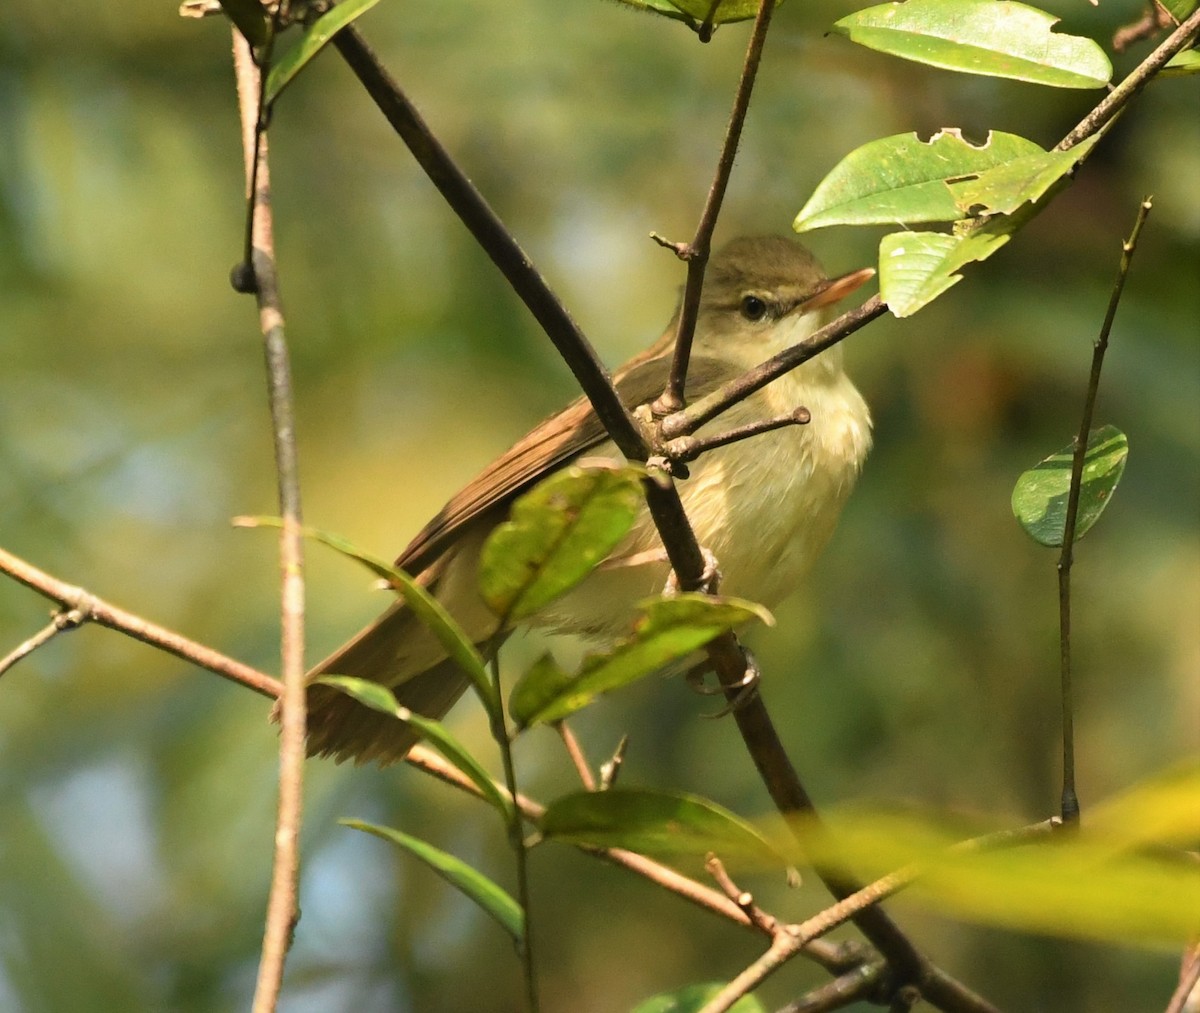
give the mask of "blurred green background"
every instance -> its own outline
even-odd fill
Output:
[[[907,321],[882,320],[849,341],[850,367],[876,413],[876,448],[837,535],[806,587],[778,611],[779,627],[756,638],[768,702],[811,792],[823,805],[857,800],[1039,820],[1054,810],[1058,764],[1054,553],[1034,547],[1010,518],[1009,491],[1018,472],[1070,440],[1121,246],[1143,194],[1156,195],[1113,336],[1097,417],[1127,431],[1132,455],[1114,507],[1078,550],[1075,580],[1080,788],[1084,808],[1195,749],[1200,723],[1200,262],[1200,126],[1195,78],[1153,83],[1051,210],[934,306]],[[226,282],[242,238],[241,158],[224,25],[177,19],[173,4],[7,1],[0,40],[0,545],[65,579],[269,671],[278,667],[275,536],[230,529],[231,515],[275,512],[273,465],[255,312]],[[263,699],[110,632],[93,627],[58,639],[0,680],[0,1010],[246,1010],[252,991],[268,879],[275,799],[275,737]],[[272,124],[277,239],[296,380],[306,519],[388,557],[482,464],[574,393],[567,371],[333,54],[325,54],[288,93]],[[684,28],[606,4],[389,2],[363,20],[365,33],[614,365],[660,332],[683,272],[646,234],[690,237],[709,181],[749,29],[735,25],[704,47]],[[399,824],[512,883],[501,834],[483,807],[408,770],[358,770],[310,762],[301,919],[282,1004],[287,1011],[506,1010],[518,1006],[519,970],[503,933],[422,867],[335,823],[343,815]],[[1098,97],[954,75],[892,61],[822,33],[852,6],[823,2],[787,4],[777,16],[719,234],[783,232],[818,180],[853,146],[899,131],[1004,129],[1052,146]],[[569,849],[544,847],[532,856],[539,955],[547,1010],[612,1011],[689,981],[731,977],[760,951],[760,941]],[[1175,983],[1176,954],[1060,941],[966,926],[896,901],[899,920],[944,966],[1009,1010],[1160,1010]],[[596,762],[628,731],[627,782],[699,791],[751,816],[770,807],[730,722],[699,720],[710,706],[676,681],[653,680],[598,705],[576,727]],[[314,546],[308,555],[310,658],[318,659],[382,607],[360,570]],[[529,794],[546,799],[572,786],[556,741],[544,731],[521,741],[517,754]],[[46,622],[46,602],[0,579],[0,654]],[[832,272],[871,263],[881,230],[834,230],[809,240]],[[1066,28],[1104,40],[1142,6],[1060,4]],[[820,889],[750,884],[777,916],[798,921],[824,902]],[[771,1008],[825,979],[798,961],[760,990]],[[464,703],[454,726],[492,762],[482,716]],[[1146,44],[1116,60],[1118,77],[1145,55]],[[513,647],[514,667],[538,646]]]

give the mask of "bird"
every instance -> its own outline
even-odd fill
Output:
[[[696,431],[699,438],[807,407],[809,423],[784,427],[705,452],[688,466],[688,477],[674,479],[699,543],[719,567],[721,591],[772,606],[796,588],[829,539],[871,447],[871,417],[866,402],[845,373],[841,346],[837,344],[778,378]],[[685,389],[693,401],[816,331],[829,317],[829,307],[871,275],[866,269],[831,280],[806,246],[782,235],[734,238],[711,256],[702,292]],[[477,644],[507,635],[478,593],[477,574],[481,549],[491,530],[504,521],[513,500],[540,480],[584,457],[625,463],[588,401],[581,397],[531,430],[446,503],[399,556],[395,563],[438,599]],[[419,737],[408,724],[367,707],[331,686],[314,681],[324,675],[352,676],[389,686],[402,706],[427,717],[441,718],[464,692],[469,680],[400,599],[378,618],[309,672],[307,687],[307,752],[312,755],[384,765],[402,760]],[[524,621],[552,633],[581,635],[603,645],[629,633],[637,602],[662,591],[672,574],[656,529],[644,505],[624,541],[584,582]],[[653,401],[663,390],[670,370],[679,307],[659,339],[614,372],[614,387],[629,410]]]

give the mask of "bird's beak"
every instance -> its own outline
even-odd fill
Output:
[[[816,292],[796,307],[797,312],[807,313],[840,301],[877,274],[875,269],[868,267],[826,281]]]

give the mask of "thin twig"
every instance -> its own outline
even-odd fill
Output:
[[[0,660],[0,676],[18,662],[48,642],[61,632],[76,628],[84,622],[87,617],[84,612],[77,608],[56,612],[50,623],[40,631],[29,638]]]
[[[779,1009],[776,1013],[828,1013],[843,1008],[869,996],[880,988],[881,980],[887,971],[887,963],[882,960],[862,965],[809,992],[797,1000]]]
[[[724,140],[711,186],[693,240],[676,254],[687,263],[687,276],[679,313],[672,364],[666,387],[654,406],[655,414],[664,415],[679,410],[686,403],[684,398],[686,378],[704,278],[711,247],[711,241],[731,174],[776,0],[761,0],[752,31]]]
[[[282,694],[282,683],[264,673],[93,595],[84,589],[56,578],[5,550],[0,548],[0,571],[45,597],[58,603],[68,609],[80,611],[86,620],[124,634],[246,687],[274,700]]]
[[[664,448],[670,461],[675,464],[690,462],[708,451],[786,427],[809,424],[812,415],[806,407],[800,406],[790,413],[745,424],[723,432],[702,438],[691,435],[679,437],[666,443]]]
[[[556,728],[572,763],[576,770],[584,787],[588,791],[596,791],[596,780],[580,744],[566,720],[564,720],[556,723]]]
[[[690,433],[777,378],[794,369],[836,344],[885,312],[887,307],[876,294],[858,307],[848,311],[797,344],[788,348],[683,409],[662,420],[661,428],[664,439],[673,439]]]
[[[1064,824],[1077,823],[1079,816],[1079,803],[1075,785],[1073,711],[1071,680],[1071,640],[1070,575],[1083,471],[1103,363],[1111,331],[1139,234],[1152,206],[1151,197],[1142,200],[1130,238],[1123,243],[1119,268],[1100,333],[1094,344],[1092,362],[1079,430],[1075,438],[1070,482],[1060,557],[1057,565],[1059,606],[1063,771],[1061,813]]]
[[[1066,151],[1091,136],[1115,118],[1129,100],[1141,90],[1174,55],[1184,49],[1195,34],[1200,31],[1200,9],[1196,9],[1180,26],[1110,93],[1073,129],[1061,140],[1054,150]]]
[[[252,1007],[254,1013],[271,1013],[277,1008],[287,953],[298,914],[299,840],[302,813],[306,720],[304,645],[304,602],[302,521],[290,365],[274,255],[267,140],[263,120],[263,80],[244,37],[234,29],[234,59],[244,148],[247,159],[247,195],[251,206],[252,234],[251,268],[264,344],[282,527],[280,538],[281,598],[281,659],[283,682],[280,716],[280,776],[271,886],[268,899],[261,956]]]
[[[1189,1002],[1200,987],[1200,942],[1186,949],[1181,965],[1179,983],[1165,1009],[1165,1013],[1187,1013]]]

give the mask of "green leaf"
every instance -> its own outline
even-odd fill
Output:
[[[861,45],[913,61],[960,72],[1000,77],[1065,88],[1100,88],[1109,82],[1113,67],[1101,48],[1091,39],[1051,32],[1058,19],[1040,10],[1009,0],[908,0],[904,3],[888,3],[861,10],[836,22],[833,29]]]
[[[1200,50],[1192,48],[1178,53],[1167,62],[1160,73],[1164,76],[1181,76],[1200,73]]]
[[[306,27],[297,44],[275,62],[268,76],[265,93],[265,101],[268,106],[275,101],[283,90],[338,32],[374,6],[380,0],[342,0],[311,24]]]
[[[826,812],[822,827],[800,822],[793,825],[813,863],[836,874],[850,874],[871,879],[916,863],[917,876],[900,897],[931,909],[972,922],[1049,935],[1130,944],[1173,947],[1194,936],[1200,904],[1200,866],[1173,855],[1120,851],[1085,823],[1078,832],[1055,832],[1026,843],[977,848],[959,846],[961,834],[931,819],[876,813],[842,814]]]
[[[478,787],[484,799],[497,808],[508,823],[513,817],[512,802],[501,791],[485,768],[442,723],[415,713],[399,704],[391,690],[381,684],[358,678],[341,676],[324,676],[315,681],[343,691],[367,707],[395,717],[400,721],[413,727],[451,763]]]
[[[497,526],[483,546],[479,567],[479,585],[485,601],[499,617],[515,621],[532,614],[582,581],[624,539],[643,504],[640,482],[645,472],[638,467],[609,467],[573,465],[554,474],[514,501],[509,520]]]
[[[374,835],[390,842],[409,852],[425,863],[444,879],[474,901],[493,918],[519,943],[524,937],[524,913],[518,903],[504,890],[490,879],[457,858],[401,831],[352,819],[341,819],[342,825]]]
[[[1038,543],[1050,547],[1062,546],[1074,450],[1072,443],[1019,476],[1012,495],[1012,511],[1023,529]],[[1106,507],[1123,474],[1128,453],[1127,439],[1121,431],[1109,424],[1089,433],[1084,462],[1075,532],[1076,540],[1082,538],[1096,522]]]
[[[695,31],[707,20],[713,25],[754,19],[759,7],[759,0],[719,0],[714,7],[713,0],[619,0],[624,4],[687,23]]]
[[[1098,838],[1120,849],[1163,847],[1192,848],[1200,837],[1200,757],[1192,756],[1118,795],[1088,809],[1087,829]]]
[[[725,987],[725,983],[703,983],[690,985],[672,992],[659,994],[643,1001],[633,1009],[631,1013],[698,1013]],[[729,1007],[730,1013],[765,1013],[765,1008],[757,998],[752,995],[744,995]]]
[[[520,728],[561,720],[589,704],[598,696],[662,670],[666,666],[685,657],[725,631],[756,618],[769,624],[774,622],[769,612],[760,605],[736,599],[688,593],[667,599],[655,599],[643,604],[644,614],[635,627],[632,635],[607,651],[585,657],[577,675],[571,678],[545,657],[517,682],[510,699],[510,714]]]
[[[620,848],[666,860],[701,859],[712,851],[726,864],[755,869],[786,868],[787,860],[749,823],[710,800],[690,794],[638,789],[614,788],[607,791],[574,793],[552,801],[539,824],[543,836],[590,848]]]
[[[540,713],[547,710],[560,698],[569,694],[576,677],[562,668],[550,653],[545,653],[518,679],[511,692],[509,699],[509,713],[520,730],[536,722]]]
[[[985,260],[1003,246],[1036,212],[1028,210],[1023,214],[995,216],[969,232],[953,235],[930,232],[907,232],[890,234],[881,240],[879,258],[880,294],[890,311],[897,317],[910,316],[945,292],[963,278],[957,271],[971,262]],[[1027,210],[1037,206],[1027,205]]]
[[[1173,17],[1178,25],[1185,21],[1197,8],[1198,4],[1198,0],[1160,0],[1163,6]]]
[[[956,223],[953,234],[918,232],[893,233],[881,239],[879,269],[881,297],[897,318],[912,315],[961,280],[960,270],[970,263],[986,260],[1035,217],[1067,183],[1067,173],[1090,153],[1100,134],[1066,152],[1024,157],[979,174],[976,179],[950,183],[948,189],[961,205],[972,207],[1014,208],[1010,214],[996,213],[974,220]]]
[[[1097,133],[1069,150],[1033,153],[996,166],[968,179],[948,181],[948,187],[958,208],[973,214],[1013,213],[1023,204],[1040,200],[1049,190],[1087,157],[1103,134]]]
[[[224,12],[250,44],[252,46],[261,46],[267,39],[269,22],[267,13],[258,0],[218,0]]]
[[[797,232],[841,224],[863,225],[955,221],[965,216],[946,182],[978,174],[1029,155],[1046,154],[1039,145],[1015,135],[992,130],[983,145],[970,144],[956,128],[935,133],[929,141],[922,141],[916,133],[900,134],[872,141],[851,152],[822,180],[792,225]]]
[[[312,527],[304,527],[301,532],[306,538],[320,542],[337,552],[362,564],[396,590],[421,623],[432,633],[447,653],[470,679],[475,690],[493,721],[500,712],[500,701],[488,676],[483,660],[471,639],[437,600],[423,587],[402,570],[358,548],[342,537]],[[282,528],[282,520],[271,517],[240,517],[235,520],[235,526]]]

